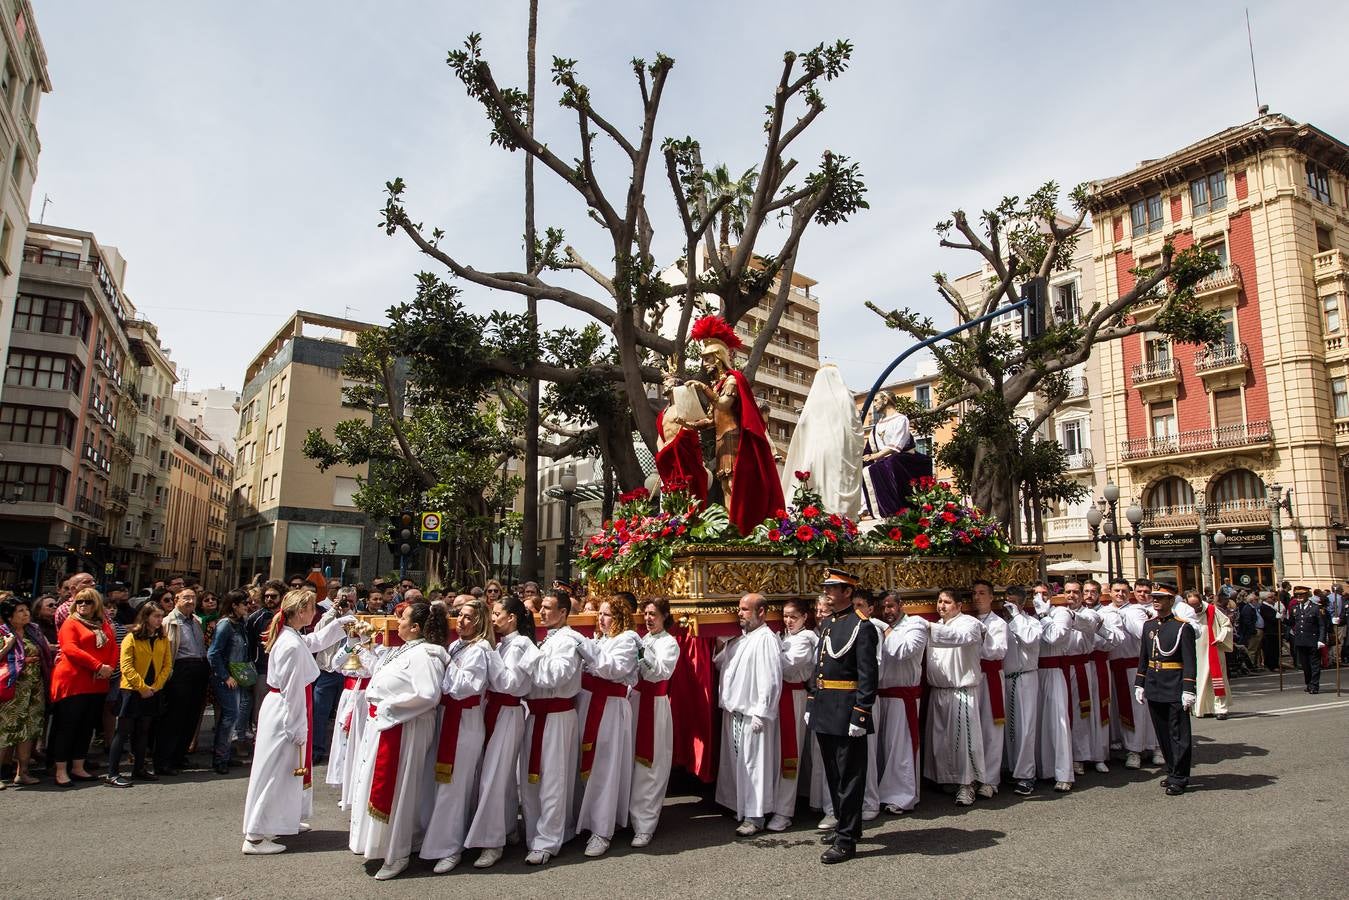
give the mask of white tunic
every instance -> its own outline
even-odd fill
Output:
[[[366,693],[367,703],[375,708],[363,737],[353,793],[349,849],[369,860],[383,859],[389,862],[409,857],[414,846],[419,844],[431,808],[434,751],[442,682],[448,657],[444,647],[422,641],[415,641],[392,649],[379,660]],[[390,740],[397,734],[399,743],[395,785],[387,821],[382,820],[372,809],[371,794],[376,775],[377,755],[383,736]],[[384,771],[379,774],[387,778],[391,773]]]
[[[780,645],[778,637],[765,624],[731,641],[714,658],[714,663],[721,668],[719,705],[723,708],[722,740],[715,801],[735,812],[738,819],[763,817],[771,811],[780,761],[779,737],[777,729],[778,704],[782,680]]]
[[[1041,668],[1039,674],[1040,709],[1037,768],[1040,778],[1071,784],[1074,780],[1072,732],[1068,717],[1069,709],[1069,681],[1076,680],[1071,670],[1067,670],[1067,679],[1063,670],[1043,667],[1044,660],[1065,656],[1068,651],[1073,619],[1071,611],[1065,607],[1054,607],[1041,619],[1042,631],[1040,653]]]
[[[505,846],[508,833],[515,831],[519,806],[519,762],[524,733],[525,711],[522,706],[503,706],[499,711],[482,757],[478,804],[465,840],[465,847],[498,848]],[[495,653],[488,655],[488,689],[492,692],[523,698],[532,688],[532,669],[539,652],[530,640],[517,632],[501,636]]]
[[[531,851],[542,851],[554,856],[575,833],[574,811],[577,777],[577,762],[580,739],[577,713],[574,707],[565,711],[548,714],[543,727],[539,779],[531,781],[528,772],[532,735],[536,714],[531,714],[525,722],[520,755],[520,789],[527,843]],[[584,637],[565,625],[550,631],[540,648],[532,670],[533,686],[528,696],[530,700],[576,697],[581,688],[582,662],[577,643]]]
[[[780,771],[771,812],[791,818],[794,814],[798,796],[806,783],[798,776],[805,770],[804,759],[806,728],[804,720],[806,692],[804,687],[791,691],[792,712],[796,739],[795,754],[797,762],[796,768],[785,774]],[[793,635],[783,635],[781,649],[782,677],[784,683],[805,683],[811,676],[817,653],[818,637],[813,631],[805,628]]]
[[[1196,702],[1191,712],[1196,718],[1216,713],[1224,714],[1228,712],[1231,684],[1227,677],[1226,650],[1232,649],[1233,633],[1231,620],[1221,611],[1215,611],[1213,630],[1216,634],[1218,649],[1217,655],[1220,669],[1219,674],[1225,685],[1229,696],[1217,697],[1214,686],[1214,675],[1211,671],[1209,653],[1210,636],[1207,617],[1209,604],[1205,602],[1191,621],[1196,633]]]
[[[301,822],[309,819],[312,809],[312,787],[306,789],[303,777],[293,774],[303,764],[309,727],[306,709],[306,688],[316,680],[320,670],[312,655],[339,640],[343,637],[343,620],[336,620],[307,636],[287,626],[279,632],[269,652],[267,683],[272,690],[265,693],[259,712],[253,760],[245,802],[243,834],[257,836],[278,836],[299,834]]]
[[[634,759],[629,810],[629,820],[635,834],[653,834],[656,829],[666,793],[672,762],[673,729],[670,702],[667,696],[653,698],[653,758],[647,763]],[[667,632],[642,636],[642,654],[636,671],[643,682],[669,682],[681,657],[678,642]],[[637,726],[641,696],[636,690],[629,696],[635,730]]]
[[[979,701],[986,776],[989,782],[995,785],[1000,781],[1002,768],[1006,699],[1004,686],[1004,722],[996,721],[991,701],[990,677],[1001,681],[1001,664],[991,676],[981,668]],[[984,661],[1000,661],[1004,659],[1008,648],[1008,625],[992,611],[978,618],[985,628],[985,635],[980,648],[980,659]]]
[[[1006,767],[1015,780],[1034,780],[1036,776],[1036,747],[1039,734],[1040,710],[1040,694],[1039,661],[1043,628],[1041,621],[1018,608],[1007,624],[1008,646],[1003,662],[1005,718],[1004,729],[1004,758]]]
[[[342,787],[339,809],[348,810],[350,789],[354,780],[354,770],[367,716],[364,686],[370,675],[378,652],[384,652],[382,647],[376,651],[364,648],[356,650],[362,666],[356,670],[343,670],[339,667],[347,661],[347,653],[338,654],[336,670],[346,677],[355,679],[356,685],[350,688],[345,687],[338,700],[328,763],[324,782]]]
[[[888,697],[878,694],[875,706],[875,727],[878,735],[879,767],[878,793],[880,804],[895,805],[906,811],[913,810],[920,797],[920,782],[918,777],[919,753],[915,749],[915,733],[911,732],[905,700],[899,697]],[[920,616],[906,614],[884,632],[880,644],[879,676],[878,683],[880,690],[921,685],[924,652],[928,642],[928,626]]]
[[[631,788],[634,736],[634,721],[628,695],[602,698],[605,705],[595,741],[593,760],[589,775],[583,777],[576,829],[608,839],[612,838],[615,828],[627,826]],[[641,642],[635,631],[627,630],[613,637],[601,636],[593,641],[585,671],[592,676],[632,687],[638,678],[638,652]],[[590,704],[595,699],[583,689],[584,703],[578,703],[578,726],[583,728]]]
[[[930,622],[926,669],[930,690],[927,742],[924,747],[924,772],[937,783],[964,785],[985,781],[981,719],[978,693],[980,686],[979,652],[984,638],[984,628],[977,618],[961,613],[946,623]]]
[[[1126,661],[1126,697],[1113,696],[1112,723],[1118,723],[1118,736],[1127,751],[1140,753],[1156,749],[1158,745],[1146,700],[1140,703],[1135,699],[1133,688],[1141,646],[1142,631],[1149,617],[1149,609],[1139,604],[1128,603],[1115,608],[1120,620],[1121,640],[1110,652],[1111,660],[1120,659]],[[1131,705],[1133,728],[1126,728],[1119,714],[1125,703]]]
[[[424,859],[437,860],[462,854],[466,836],[478,802],[479,767],[484,745],[484,707],[481,701],[487,686],[490,657],[494,652],[484,639],[467,643],[457,639],[448,650],[449,659],[441,685],[442,695],[456,701],[480,697],[478,706],[460,710],[459,727],[452,772],[444,773],[435,766],[441,735],[438,730],[433,748],[434,806],[426,826],[419,855]],[[442,703],[441,728],[449,711]]]

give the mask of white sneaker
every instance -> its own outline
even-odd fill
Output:
[[[791,826],[792,820],[784,815],[778,814],[774,814],[769,820],[766,827],[770,832],[782,832]]]
[[[303,822],[299,823],[298,833],[302,834],[310,832],[312,829],[311,823]]]
[[[245,840],[242,847],[242,853],[246,855],[270,855],[282,853],[286,850],[284,846],[268,838],[264,837],[257,840]]]
[[[435,865],[433,869],[435,874],[445,874],[455,869],[461,860],[461,855],[456,854],[442,858]]]
[[[1071,791],[1073,786],[1071,782],[1059,781],[1054,783],[1054,791],[1065,793]]]
[[[404,871],[408,866],[410,861],[410,857],[403,858],[391,861],[386,860],[384,865],[380,868],[374,877],[376,880],[385,881],[393,879]]]
[[[1132,752],[1132,751],[1127,754],[1124,768],[1136,770],[1141,768],[1141,755],[1137,752]]]
[[[838,820],[834,815],[826,814],[820,821],[817,826],[817,830],[826,831],[835,830],[838,825]]]
[[[599,857],[605,854],[609,848],[610,844],[610,840],[601,836],[592,834],[587,844],[584,854],[586,857],[593,858]]]
[[[1108,774],[1110,770],[1108,766],[1104,761],[1095,762],[1094,768],[1097,773]]]
[[[488,868],[492,866],[502,858],[503,852],[503,848],[498,847],[496,848],[484,848],[474,863],[474,867],[479,868]]]
[[[862,816],[863,821],[872,821],[879,817],[879,809],[869,810],[864,809]]]
[[[649,833],[635,833],[629,846],[636,848],[643,848],[648,846],[653,839],[653,834]]]
[[[902,815],[905,811],[904,809],[896,804],[885,804],[883,807],[884,812],[891,815]]]
[[[1078,762],[1074,762],[1073,766],[1074,774],[1077,775],[1083,775],[1085,771],[1084,763]]]
[[[1166,765],[1164,756],[1160,749],[1155,749],[1152,754],[1152,765],[1157,766],[1162,766]]]
[[[960,785],[957,791],[955,801],[956,805],[961,806],[969,806],[973,805],[975,797],[974,789],[972,785]]]
[[[745,837],[752,836],[763,830],[763,823],[761,819],[747,817],[738,826],[735,833],[739,836]]]
[[[551,859],[551,854],[546,851],[538,850],[533,850],[526,856],[525,861],[527,865],[542,865],[547,863]]]
[[[978,796],[987,799],[991,799],[997,794],[997,788],[995,785],[986,783],[981,783],[977,789]]]

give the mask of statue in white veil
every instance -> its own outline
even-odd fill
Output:
[[[792,437],[782,472],[783,494],[790,499],[797,484],[795,471],[810,471],[809,487],[819,493],[825,511],[856,518],[861,507],[861,474],[864,437],[852,391],[847,388],[837,367],[826,363],[816,373],[800,418]]]

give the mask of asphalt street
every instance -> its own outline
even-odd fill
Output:
[[[1303,693],[1300,673],[1287,672],[1282,693],[1273,674],[1235,679],[1232,718],[1196,722],[1194,789],[1183,797],[1164,797],[1156,770],[1128,771],[1118,762],[1108,775],[1087,773],[1070,795],[1054,795],[1043,782],[1033,798],[1017,798],[1006,791],[963,811],[929,784],[915,812],[872,822],[856,860],[834,868],[820,865],[814,814],[804,811],[786,834],[736,839],[733,821],[685,781],[674,786],[653,846],[639,852],[626,846],[630,835],[620,831],[608,856],[588,861],[579,839],[542,870],[524,866],[520,847],[509,847],[505,859],[486,874],[468,865],[441,877],[420,861],[392,883],[374,882],[375,868],[346,851],[346,819],[336,807],[336,791],[318,779],[313,833],[287,840],[290,851],[275,857],[242,857],[240,825],[247,770],[223,778],[206,769],[120,791],[94,782],[63,791],[50,786],[0,791],[0,847],[6,895],[27,898],[314,898],[446,896],[549,897],[819,897],[842,889],[856,895],[970,897],[1343,896],[1346,869],[1336,836],[1343,826],[1349,709],[1349,670],[1342,699],[1335,696],[1333,669],[1317,697]]]

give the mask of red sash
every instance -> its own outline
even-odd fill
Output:
[[[635,688],[639,696],[635,740],[635,761],[649,768],[653,765],[654,755],[654,698],[668,696],[669,680],[650,681],[639,678]]]
[[[1208,634],[1208,668],[1210,677],[1216,697],[1226,697],[1227,693],[1218,649],[1216,641],[1214,628],[1217,611],[1213,604],[1208,604],[1206,611]]]
[[[1005,711],[1003,685],[1001,676],[1002,666],[1002,660],[986,660],[980,659],[980,668],[985,676],[985,682],[989,692],[990,706],[995,724],[1001,726],[1005,721]]]
[[[784,682],[780,693],[779,706],[780,744],[781,762],[780,771],[783,778],[796,779],[798,770],[798,754],[794,697],[794,692],[805,690],[805,682]]]
[[[583,780],[588,779],[593,766],[595,746],[607,699],[612,697],[626,698],[629,689],[626,684],[606,680],[586,673],[582,678],[582,688],[590,692],[591,696],[582,732],[580,766],[580,775]]]
[[[403,732],[403,724],[399,723],[379,733],[368,805],[369,814],[380,821],[387,823],[390,819],[397,782],[401,750],[401,740]],[[371,718],[376,717],[376,705],[369,704],[369,713]]]
[[[1056,669],[1062,671],[1065,679],[1065,687],[1068,688],[1070,676],[1069,670],[1072,657],[1062,656],[1045,657],[1041,656],[1038,663],[1039,669]],[[1073,720],[1071,706],[1066,702],[1065,707],[1068,729],[1071,734]],[[1085,681],[1085,669],[1082,669],[1079,674]],[[1067,699],[1071,700],[1071,692],[1069,688]],[[1085,685],[1080,682],[1080,688],[1084,689]]]
[[[370,678],[368,677],[360,678],[348,677],[344,679],[344,690],[351,690],[364,691],[368,685]],[[342,727],[343,731],[349,732],[351,727],[355,705],[354,703],[349,710],[343,722]]]
[[[1092,711],[1088,676],[1087,671],[1087,664],[1090,660],[1090,654],[1073,654],[1062,657],[1067,665],[1073,669],[1077,682],[1079,697],[1079,716],[1085,719],[1090,717]],[[1065,678],[1069,677],[1066,668]]]
[[[1115,695],[1118,699],[1118,708],[1121,725],[1131,731],[1136,727],[1133,716],[1133,704],[1130,693],[1130,687],[1128,673],[1130,669],[1137,669],[1137,660],[1126,657],[1109,660],[1108,664],[1112,678]]]
[[[903,700],[913,751],[916,759],[919,749],[919,704],[922,694],[922,684],[917,685],[878,688],[877,695],[884,698]]]
[[[467,709],[477,708],[481,701],[481,695],[475,695],[459,701],[447,694],[442,696],[441,705],[444,709],[442,716],[440,736],[438,744],[435,769],[435,779],[437,783],[450,784],[452,779],[462,712]]]
[[[1104,650],[1096,650],[1087,655],[1094,666],[1097,678],[1099,706],[1098,712],[1100,724],[1108,726],[1109,722],[1110,693],[1108,677],[1108,653]]]
[[[303,774],[303,788],[308,789],[312,788],[313,756],[313,683],[305,685],[306,733],[306,739],[303,756],[304,763]],[[268,687],[271,693],[281,694],[280,688]]]
[[[529,699],[528,704],[530,713],[534,718],[530,747],[527,776],[529,783],[536,784],[540,782],[540,760],[544,729],[547,717],[554,713],[564,712],[575,708],[575,697],[549,698]]]
[[[487,695],[487,703],[484,714],[485,740],[490,741],[500,710],[504,707],[520,707],[522,702],[520,697],[506,693],[492,691],[488,690]]]

